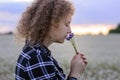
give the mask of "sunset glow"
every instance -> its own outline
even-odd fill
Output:
[[[115,28],[116,27],[112,25],[98,24],[91,24],[89,25],[86,24],[82,25],[71,25],[72,31],[77,35],[87,35],[88,34],[93,35],[97,35],[101,34],[106,35],[108,34],[110,30]]]
[[[73,32],[77,35],[89,35],[87,34],[93,35],[97,35],[101,34],[106,35],[108,34],[110,30],[116,28],[115,25],[111,25],[99,24],[85,24],[83,25],[71,25],[72,32]],[[0,27],[0,33],[4,33],[15,30],[10,28],[12,27],[6,26],[2,27]]]
[[[0,34],[4,34],[9,32],[13,32],[13,28],[12,28],[8,26],[2,26],[4,27],[0,26]]]

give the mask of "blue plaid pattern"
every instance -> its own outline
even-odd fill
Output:
[[[49,50],[49,49],[42,45],[37,44],[33,46],[27,45],[26,44],[22,51],[20,55],[16,64],[15,75],[15,80],[64,80],[65,78],[65,74],[63,72],[62,68],[58,65],[57,61],[53,58],[50,51]]]

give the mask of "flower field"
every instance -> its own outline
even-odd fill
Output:
[[[87,69],[86,67],[87,74],[86,78],[88,79],[86,80],[120,80],[120,60],[119,62],[120,54],[120,42],[119,44],[120,39],[120,35],[118,34],[112,34],[105,36],[101,35],[97,36],[75,36],[75,43],[78,51],[84,53],[87,58],[88,64]],[[0,35],[0,80],[14,80],[14,76],[15,64],[19,54],[22,47],[22,45],[18,44],[17,43],[13,36],[14,35]],[[65,41],[65,43],[63,44],[58,44],[56,43],[50,46],[50,50],[51,50],[53,56],[56,58],[63,68],[65,73],[68,74],[69,70],[69,65],[70,61],[75,53],[74,49],[73,48],[70,43],[71,42]]]

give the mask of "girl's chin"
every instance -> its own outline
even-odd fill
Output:
[[[58,40],[60,41],[56,41],[56,43],[62,43],[60,44],[64,43],[64,40]]]

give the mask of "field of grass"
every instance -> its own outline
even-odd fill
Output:
[[[119,59],[120,57],[120,42],[119,44],[120,39],[120,35],[118,34],[110,34],[112,35],[104,36],[101,35],[97,36],[77,36],[76,35],[75,40],[77,47],[78,51],[84,53],[87,58],[88,62],[88,65],[86,69],[87,73],[87,80],[120,80],[120,67],[119,69],[120,63]],[[0,80],[14,80],[14,74],[15,64],[19,54],[22,47],[22,45],[17,44],[17,43],[14,38],[13,35],[0,35]],[[70,43],[71,42],[65,41],[65,43],[63,44],[58,44],[56,43],[50,46],[50,50],[51,50],[53,56],[56,58],[63,68],[65,73],[68,74],[69,70],[69,65],[70,61],[75,53]]]

